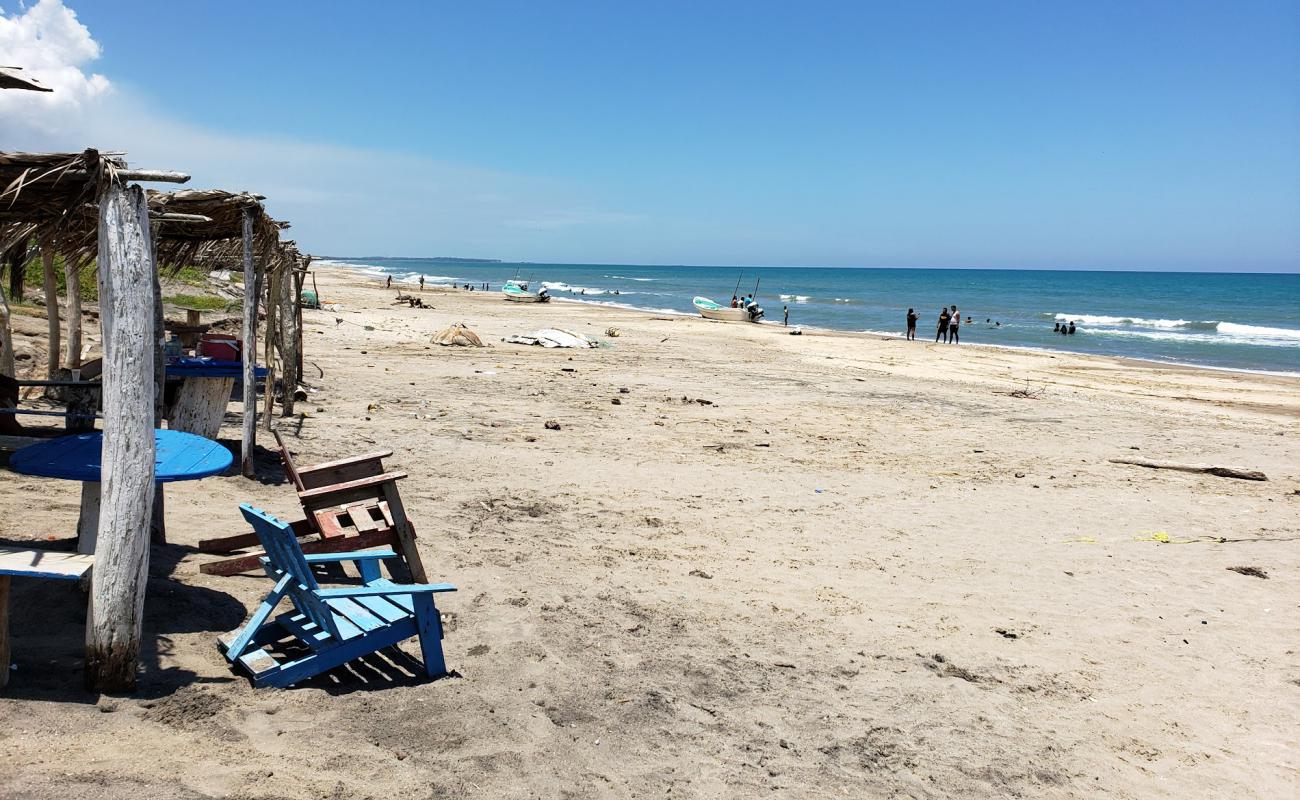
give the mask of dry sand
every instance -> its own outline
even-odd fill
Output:
[[[395,655],[285,691],[253,689],[218,656],[215,636],[236,627],[269,588],[266,578],[199,575],[198,538],[243,530],[235,504],[250,500],[284,516],[298,509],[269,452],[262,453],[263,484],[232,477],[167,487],[170,546],[154,549],[140,692],[105,699],[79,692],[84,597],[62,584],[15,584],[13,682],[0,701],[0,797],[15,798],[1007,797],[1295,797],[1300,766],[1300,623],[1300,380],[1092,358],[809,333],[566,304],[520,307],[491,294],[425,291],[433,311],[389,305],[393,294],[348,272],[321,272],[321,293],[341,309],[307,312],[308,380],[318,388],[288,436],[303,463],[390,447],[430,576],[461,587],[442,599],[451,679],[423,682]],[[11,474],[0,497],[4,540],[70,536],[77,514],[78,486]],[[549,324],[599,336],[612,325],[622,334],[595,351],[542,350],[499,341]],[[1114,465],[1108,458],[1136,457],[1260,468],[1267,483]],[[464,320],[493,347],[453,350],[427,344],[433,331]],[[1248,565],[1265,570],[1267,580],[1230,570]],[[238,437],[235,413],[223,435]]]

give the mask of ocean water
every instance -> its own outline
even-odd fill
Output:
[[[955,304],[973,322],[961,326],[961,344],[986,344],[1100,354],[1231,369],[1300,374],[1300,274],[1163,273],[1074,271],[590,265],[474,262],[410,259],[329,259],[378,277],[392,275],[397,282],[416,283],[420,275],[437,284],[489,282],[496,291],[506,279],[517,278],[548,287],[554,300],[604,304],[693,315],[692,298],[698,294],[727,304],[739,284],[740,293],[754,292],[770,323],[781,324],[783,306],[789,306],[790,325],[902,335],[909,306],[919,311],[918,338],[933,341],[940,306]],[[1075,335],[1053,333],[1057,321],[1075,321]]]

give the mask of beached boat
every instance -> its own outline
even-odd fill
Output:
[[[748,311],[742,308],[735,308],[721,305],[707,298],[696,296],[693,301],[695,307],[703,317],[721,321],[752,322],[758,318],[752,318]]]
[[[516,302],[548,302],[550,298],[549,294],[545,289],[535,293],[530,291],[526,288],[527,284],[521,284],[514,281],[507,281],[504,285],[502,291],[506,300]]]

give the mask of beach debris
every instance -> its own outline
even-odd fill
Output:
[[[605,330],[605,336],[612,338],[616,338],[620,336],[620,330],[614,327],[610,327]]]
[[[1013,640],[1019,638],[1019,634],[1004,628],[994,628],[995,632],[1004,638]]]
[[[611,399],[611,404],[614,405],[621,405],[622,403],[621,399],[617,397],[615,397]]]
[[[700,569],[692,569],[688,574],[694,577],[698,577],[704,579],[712,579],[712,575]]]
[[[628,394],[630,393],[630,389],[626,387],[622,387],[618,390],[620,394]]]
[[[545,429],[552,430],[560,430],[561,426],[559,422],[554,420],[547,420],[544,424]]]
[[[1225,569],[1238,573],[1242,575],[1265,579],[1269,578],[1268,574],[1264,569],[1253,566],[1230,566]]]
[[[456,323],[432,336],[432,342],[444,346],[466,346],[481,347],[485,346],[481,339],[463,323]]]
[[[1016,472],[1015,475],[1016,478],[1022,478],[1026,477],[1026,474],[1022,472]]]
[[[1124,459],[1109,459],[1110,463],[1138,466],[1153,469],[1161,469],[1214,475],[1221,477],[1255,481],[1268,481],[1267,477],[1263,472],[1222,466],[1190,464],[1150,461],[1142,459]]]
[[[788,335],[797,336],[802,335],[802,330],[798,328],[790,331]]]
[[[1027,380],[1024,388],[1018,388],[1004,393],[1011,397],[1023,399],[1040,399],[1043,395],[1045,391],[1045,387],[1040,387],[1036,389],[1032,388],[1030,383]],[[1000,394],[1004,392],[994,392]]]
[[[580,334],[560,329],[550,328],[544,328],[525,335],[514,335],[504,338],[503,342],[530,345],[537,345],[548,348],[568,348],[585,349],[597,347],[597,343]]]

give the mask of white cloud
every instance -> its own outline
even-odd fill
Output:
[[[24,67],[24,74],[38,79],[54,92],[0,91],[0,150],[78,151],[87,147],[124,152],[131,166],[184,171],[193,176],[188,187],[254,191],[266,195],[269,213],[294,224],[286,234],[309,252],[337,254],[439,255],[448,253],[508,258],[558,256],[556,233],[580,227],[585,235],[617,241],[642,215],[600,209],[600,199],[574,183],[375,149],[338,146],[310,140],[213,130],[178,119],[129,85],[89,72],[86,66],[100,55],[100,45],[61,0],[44,0],[8,16],[0,12],[0,65]]]
[[[33,78],[54,91],[49,93],[14,90],[0,91],[0,142],[10,142],[31,133],[52,133],[78,123],[88,108],[111,89],[111,83],[102,75],[88,72],[85,67],[100,56],[100,47],[72,10],[64,6],[62,0],[40,0],[36,4],[11,15],[0,10],[0,66],[23,67],[23,77]]]

